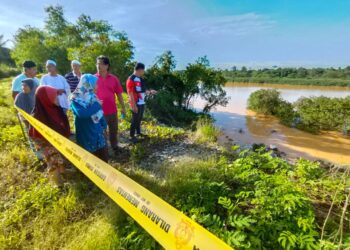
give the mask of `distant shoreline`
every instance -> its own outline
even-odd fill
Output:
[[[316,79],[294,78],[244,78],[238,77],[236,78],[226,77],[227,83],[254,84],[271,84],[290,85],[311,86],[331,86],[346,87],[350,87],[350,80],[340,79]]]

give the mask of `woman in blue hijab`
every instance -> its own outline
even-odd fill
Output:
[[[101,104],[94,92],[96,86],[97,78],[96,76],[89,74],[84,74],[81,78],[76,90],[71,94],[71,106],[75,119],[76,140],[79,145],[101,159],[107,162],[108,160],[108,155],[107,144],[104,136],[104,132],[107,126],[106,122],[104,118]]]

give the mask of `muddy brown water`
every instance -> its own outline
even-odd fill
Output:
[[[216,121],[216,125],[223,130],[224,134],[223,138],[230,137],[233,141],[242,145],[256,143],[262,143],[276,146],[291,158],[296,158],[301,157],[312,160],[319,159],[324,160],[343,165],[350,165],[350,137],[345,136],[338,132],[322,132],[317,135],[311,134],[297,129],[284,126],[274,117],[257,115],[253,112],[247,110],[247,101],[251,93],[262,88],[274,88],[280,91],[283,98],[291,103],[303,96],[307,97],[314,96],[345,97],[350,95],[350,88],[346,87],[324,87],[308,86],[265,84],[227,83],[225,89],[230,100],[226,107],[217,107],[212,113]],[[199,108],[203,106],[203,102],[197,98],[194,103],[194,108]]]

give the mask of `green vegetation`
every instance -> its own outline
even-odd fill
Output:
[[[217,142],[219,135],[220,137],[221,131],[216,127],[215,127],[212,120],[208,118],[200,118],[196,123],[196,130],[194,136],[195,140],[199,143],[205,143],[205,142],[209,143],[213,143]]]
[[[254,150],[240,150],[237,146],[232,150],[222,150],[220,155],[171,164],[167,162],[159,169],[145,169],[138,163],[147,160],[147,155],[165,144],[176,143],[189,134],[183,130],[159,125],[148,112],[146,118],[145,129],[150,138],[140,144],[130,147],[130,156],[124,160],[117,158],[112,161],[114,166],[173,205],[204,226],[236,249],[345,249],[350,246],[349,222],[350,216],[348,207],[350,177],[348,169],[331,168],[326,170],[317,163],[301,160],[292,165],[280,158],[274,157],[262,147]],[[66,185],[61,189],[51,186],[45,178],[44,166],[34,158],[23,138],[13,111],[9,88],[10,80],[1,80],[1,111],[0,128],[2,141],[0,155],[0,192],[3,194],[0,199],[0,249],[162,249],[157,243],[125,213],[85,177],[77,171],[66,172]],[[197,123],[198,147],[206,147],[215,142],[218,132],[208,119],[200,119]],[[120,128],[122,133],[127,133],[128,121],[122,121]]]
[[[5,47],[5,44],[8,42],[4,40],[4,36],[2,35],[0,35],[0,78],[4,78],[6,77],[13,76],[19,73],[20,70],[14,67],[15,65],[14,61],[13,60],[10,55],[10,49]]]
[[[47,59],[53,59],[57,61],[59,70],[63,75],[70,70],[70,60],[75,59],[81,60],[84,72],[96,72],[96,57],[103,54],[109,57],[111,61],[111,70],[117,73],[123,83],[132,70],[133,48],[131,41],[128,39],[125,33],[115,31],[111,25],[105,21],[99,20],[93,20],[88,16],[83,14],[79,16],[75,23],[71,23],[66,20],[62,6],[50,6],[45,9],[47,16],[44,29],[28,26],[18,29],[14,37],[14,47],[10,54],[18,66],[25,60],[30,59],[37,63],[39,71],[43,71],[45,63]]]
[[[160,90],[160,93],[149,100],[148,106],[153,116],[163,123],[179,126],[190,125],[197,119],[198,114],[191,110],[191,105],[194,98],[199,97],[206,102],[202,112],[208,113],[214,107],[218,105],[226,105],[228,101],[224,88],[225,80],[221,72],[210,67],[209,60],[205,57],[201,57],[194,63],[188,64],[184,71],[175,71],[176,63],[174,57],[170,51],[166,51],[160,56],[156,60],[155,64],[148,69],[146,73],[146,80],[148,87]]]
[[[223,73],[226,78],[228,82],[236,82],[259,83],[269,83],[297,85],[306,85],[329,86],[350,86],[350,65],[349,67],[336,69],[332,68],[316,68],[308,69],[300,67],[301,68],[280,68],[264,69],[254,70],[243,67],[239,70],[235,67],[229,70],[224,70]]]
[[[279,92],[273,89],[262,89],[252,93],[248,100],[248,108],[260,114],[269,115],[273,115],[279,118],[283,124],[296,127],[300,129],[315,133],[319,132],[321,130],[335,130],[343,132],[347,134],[349,130],[350,118],[350,97],[342,98],[331,98],[322,96],[318,97],[303,97],[294,103],[290,103],[282,99]]]
[[[260,147],[249,150],[243,150],[236,146],[229,150],[217,146],[216,142],[220,133],[206,113],[217,105],[224,105],[228,102],[223,88],[225,79],[221,71],[211,68],[205,56],[180,71],[175,70],[175,58],[168,50],[146,72],[148,87],[158,90],[158,95],[149,97],[143,127],[148,137],[136,145],[126,146],[125,151],[110,160],[110,164],[161,197],[237,249],[345,249],[350,247],[350,215],[348,206],[350,181],[349,170],[335,167],[325,168],[316,163],[300,159],[295,164],[291,164]],[[64,187],[59,189],[48,184],[44,164],[36,159],[22,133],[16,117],[10,92],[10,79],[0,80],[0,196],[0,249],[162,249],[157,243],[124,212],[81,173],[68,163]],[[61,72],[68,71],[70,58],[82,60],[85,72],[95,72],[95,57],[101,54],[109,56],[112,62],[112,72],[116,72],[123,82],[130,72],[133,62],[133,45],[124,33],[115,31],[111,25],[102,20],[92,20],[89,16],[81,15],[74,24],[65,19],[62,7],[48,6],[44,29],[27,26],[18,30],[14,38],[14,48],[11,54],[17,64],[29,58],[37,63],[40,71],[48,58],[55,59]],[[287,125],[307,126],[313,129],[349,128],[349,99],[301,99],[294,106],[281,99],[277,91],[262,90],[253,94],[249,100],[249,107],[260,113],[276,115]],[[170,154],[172,147],[191,141],[200,154],[190,160],[168,161],[148,157],[166,146]],[[333,78],[339,81],[348,81],[347,69],[336,71],[343,72],[343,76],[332,75],[333,70],[321,73],[317,70],[298,70],[295,76],[282,70],[271,71],[280,73],[279,77],[295,81],[302,77],[308,77],[312,80]],[[205,101],[204,114],[197,113],[191,109],[191,103],[197,95]],[[121,139],[126,138],[130,115],[128,111],[126,119],[120,122]],[[234,77],[247,77],[252,72],[242,69],[245,75],[234,72]],[[0,67],[7,75],[12,69],[10,63]],[[194,131],[167,126],[160,123],[188,128],[195,127]],[[148,161],[152,167],[144,167],[143,163]]]

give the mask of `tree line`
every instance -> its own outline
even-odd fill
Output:
[[[297,68],[287,67],[286,68],[278,67],[258,69],[248,69],[244,66],[240,69],[234,66],[230,69],[227,69],[223,71],[224,76],[226,77],[228,81],[237,82],[271,83],[291,84],[310,85],[326,85],[330,86],[334,85],[341,86],[350,86],[350,66],[342,68],[335,68],[331,67],[329,68],[310,68],[310,69],[302,67]]]

